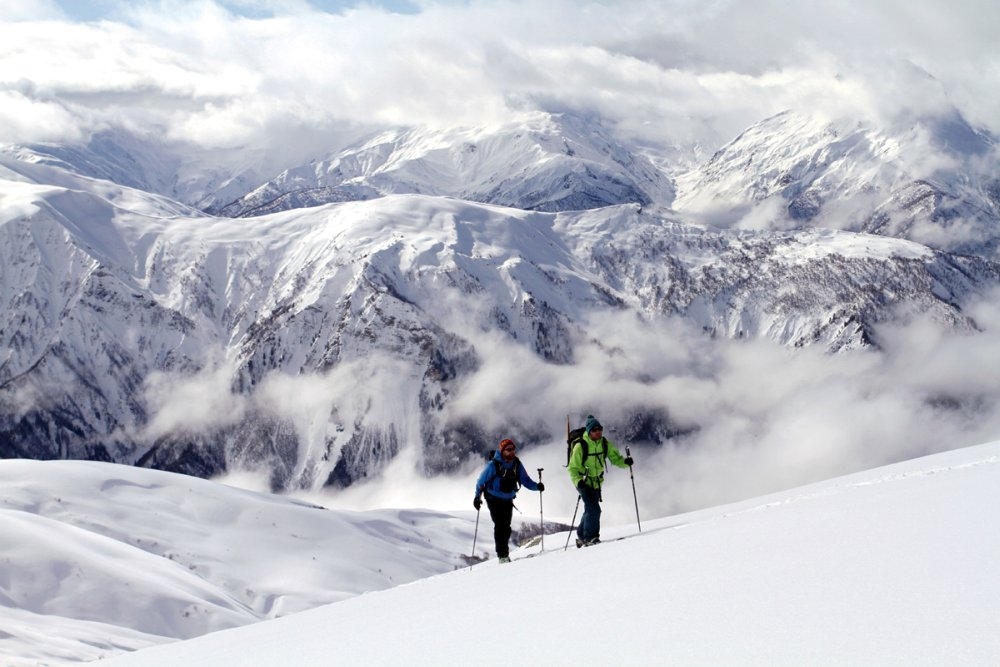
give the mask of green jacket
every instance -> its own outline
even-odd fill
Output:
[[[589,433],[585,433],[580,441],[573,446],[568,467],[569,473],[574,487],[578,487],[581,480],[586,480],[586,485],[599,490],[602,484],[606,465],[604,460],[609,459],[614,465],[623,468],[627,468],[624,458],[611,441],[602,437],[600,441],[591,440]],[[584,457],[584,446],[590,452],[589,456]]]

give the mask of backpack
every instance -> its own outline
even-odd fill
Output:
[[[572,449],[577,442],[582,442],[583,436],[585,432],[585,427],[580,427],[567,432],[567,461],[566,465],[568,466],[572,453]]]
[[[583,457],[583,463],[585,466],[587,457],[592,456],[598,456],[599,453],[591,450],[584,440],[585,427],[580,427],[569,431],[567,439],[567,462],[566,466],[568,466],[572,453],[573,448],[578,442],[582,445],[584,450]],[[606,439],[602,436],[600,443],[602,445],[604,458],[604,464],[606,467],[607,451]]]
[[[519,476],[519,472],[522,465],[518,457],[514,457],[514,466],[509,469],[502,466],[500,461],[496,460],[495,456],[496,450],[491,450],[487,458],[495,465],[496,477],[500,479],[499,488],[501,492],[508,493],[512,493],[517,491],[521,488]]]

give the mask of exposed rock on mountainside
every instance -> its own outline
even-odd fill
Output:
[[[674,208],[671,180],[597,124],[569,116],[542,117],[525,126],[446,132],[394,131],[240,191],[241,174],[219,180],[220,192],[239,193],[224,210],[235,218],[209,216],[166,194],[180,188],[174,160],[101,138],[88,150],[53,147],[7,148],[0,162],[0,456],[112,460],[208,476],[233,467],[266,471],[275,489],[353,484],[417,447],[416,460],[428,474],[454,469],[493,446],[491,426],[462,406],[470,381],[499,355],[528,354],[536,363],[570,367],[581,363],[580,347],[602,344],[587,327],[595,311],[615,312],[621,322],[676,318],[711,338],[766,339],[791,347],[818,346],[830,352],[879,347],[878,325],[921,314],[957,332],[977,328],[963,305],[1000,284],[997,182],[959,169],[918,178],[915,155],[935,145],[947,158],[991,156],[993,140],[955,123],[901,136],[784,113],[750,129],[697,171],[683,177]],[[682,429],[663,407],[646,402],[616,414],[624,441],[662,442]],[[538,442],[556,437],[543,422],[511,415],[503,423],[513,436]],[[213,177],[188,182],[203,206]]]

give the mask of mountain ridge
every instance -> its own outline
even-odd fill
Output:
[[[596,349],[612,357],[591,331],[600,312],[649,324],[674,319],[703,339],[765,340],[794,349],[816,346],[831,353],[881,348],[880,326],[925,317],[952,332],[975,332],[980,326],[965,306],[1000,284],[991,240],[977,231],[992,209],[970,223],[976,253],[964,254],[888,236],[822,226],[827,210],[788,230],[779,216],[748,224],[705,226],[692,214],[691,177],[674,202],[670,178],[645,178],[668,204],[633,200],[634,189],[617,190],[620,202],[576,210],[533,210],[434,194],[392,194],[242,218],[216,217],[170,198],[67,170],[67,163],[7,149],[0,158],[3,180],[0,346],[0,389],[8,406],[0,416],[6,456],[85,458],[119,461],[208,476],[233,468],[266,469],[274,489],[348,486],[382,471],[411,447],[426,475],[454,471],[491,445],[493,423],[469,415],[465,393],[471,379],[492,371],[491,346],[552,368],[575,368]],[[786,114],[760,123],[713,157],[703,173],[730,188],[762,174],[797,173],[790,183],[772,180],[760,200],[788,202],[789,189],[834,181],[846,193],[865,190],[861,179],[830,181],[812,146],[835,138],[827,121]],[[469,133],[409,133],[405,141],[368,144],[382,160],[368,164],[417,175],[442,190],[470,197],[455,160],[463,155],[494,170],[519,151],[502,150],[511,128],[489,136],[499,159],[482,162],[484,150],[468,151]],[[618,409],[625,441],[661,443],[701,425],[681,423],[646,396]],[[605,133],[572,116],[551,127],[547,115],[539,127],[570,133],[580,144],[571,156],[559,148],[556,174],[598,155],[619,167],[650,164],[621,158]],[[546,441],[554,436],[534,410],[507,425],[521,439]],[[772,146],[774,156],[763,170],[736,171],[726,163],[747,165],[744,142]],[[320,393],[306,410],[282,399],[291,377]],[[511,181],[537,154],[506,172],[479,171],[474,183]],[[875,135],[863,127],[843,145],[868,156]],[[544,161],[522,191],[553,192]],[[452,175],[435,182],[425,157],[436,154]],[[533,146],[559,139],[513,126]],[[663,378],[630,368],[628,377],[646,384]],[[587,200],[591,187],[581,180],[567,190]],[[744,204],[707,188],[735,211]],[[886,192],[911,178],[896,171]],[[358,170],[371,184],[379,169]],[[939,205],[920,213],[932,224]],[[315,162],[311,175],[336,164]],[[782,133],[790,122],[808,131]],[[396,173],[382,187],[403,183]],[[646,165],[631,172],[641,182]],[[354,395],[345,386],[369,386]]]
[[[942,250],[996,258],[998,245],[996,221],[1000,215],[997,180],[995,173],[997,138],[971,127],[957,111],[940,116],[899,122],[887,130],[849,119],[834,120],[788,111],[759,122],[715,153],[706,164],[682,176],[676,207],[719,226],[747,226],[746,219],[757,229],[784,229],[806,226],[828,227],[914,240]],[[993,158],[980,164],[985,156]]]

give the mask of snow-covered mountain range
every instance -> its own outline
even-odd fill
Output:
[[[712,223],[765,229],[819,226],[909,239],[944,250],[996,257],[1000,206],[1000,183],[996,171],[996,137],[971,127],[956,110],[940,117],[896,120],[888,129],[842,119],[833,121],[814,115],[786,112],[756,124],[717,152],[706,164],[685,174],[677,207]]]
[[[611,357],[622,352],[597,333],[600,318],[653,326],[670,321],[670,336],[731,340],[767,340],[791,349],[815,347],[831,353],[882,348],[880,326],[921,317],[959,334],[982,329],[968,306],[1000,285],[995,139],[954,117],[916,121],[902,132],[788,112],[754,125],[694,170],[675,174],[659,158],[615,138],[600,120],[555,114],[490,128],[392,130],[281,169],[251,152],[206,167],[205,158],[110,131],[83,145],[6,146],[0,157],[0,456],[108,460],[208,476],[235,469],[261,470],[275,489],[344,487],[377,473],[409,449],[425,475],[458,470],[492,446],[498,428],[531,443],[559,439],[560,414],[590,411],[600,395],[581,396],[568,387],[531,387],[514,414],[482,392],[500,357],[522,365],[521,386],[536,367],[588,369],[594,354]],[[654,395],[615,398],[611,414],[623,442],[661,443],[705,424],[671,412],[670,400]],[[626,363],[614,372],[654,387],[679,369]],[[940,406],[965,400],[945,389],[933,398]]]
[[[531,119],[488,128],[463,128],[449,131],[399,130],[382,134],[310,164],[290,169],[224,207],[214,204],[207,209],[229,216],[257,215],[333,202],[361,200],[399,193],[438,195],[526,210],[561,211],[599,208],[628,202],[669,204],[673,197],[672,183],[649,160],[619,144],[597,118],[589,120],[566,114],[540,114]]]

